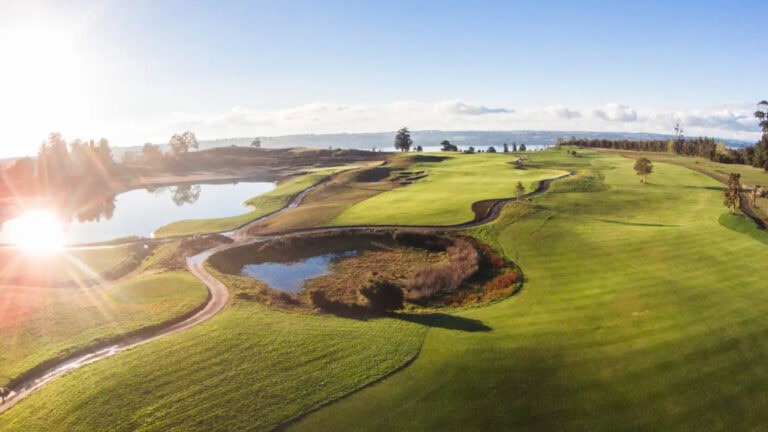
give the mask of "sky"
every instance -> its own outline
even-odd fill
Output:
[[[756,141],[760,132],[752,116],[757,102],[768,97],[765,74],[768,63],[763,41],[767,37],[768,1],[474,1],[205,1],[145,0],[81,1],[0,0],[0,156],[31,155],[50,132],[59,131],[68,139],[108,138],[113,145],[127,146],[167,142],[171,134],[191,129],[201,139],[319,133],[392,131],[406,125],[413,130],[551,130],[618,131],[671,133],[675,121],[680,120],[688,136],[702,135]]]

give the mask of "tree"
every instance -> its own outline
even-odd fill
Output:
[[[423,152],[423,149],[421,145],[419,145],[416,147],[416,151],[419,152]]]
[[[496,153],[496,151],[495,147],[491,146],[490,145],[487,149],[487,152],[490,153]]]
[[[634,167],[635,172],[636,171],[637,175],[641,176],[641,182],[646,183],[648,175],[652,173],[653,167],[652,163],[648,158],[642,157],[635,162]]]
[[[470,146],[466,151],[465,149],[464,153],[469,154],[474,154],[475,152],[475,148],[472,146]]]
[[[509,152],[509,148],[507,143],[504,143],[503,147],[503,151],[504,153],[508,153]]]
[[[409,131],[407,127],[402,127],[397,133],[394,144],[395,149],[405,152],[409,151],[412,144],[412,140]]]
[[[521,201],[525,191],[525,188],[522,182],[518,181],[515,188],[516,198],[518,202]]]
[[[518,149],[516,142],[513,142],[513,146],[512,151],[517,153]]]
[[[370,309],[375,313],[379,314],[383,314],[387,312],[403,308],[404,294],[402,288],[397,285],[393,282],[387,279],[379,278],[374,278],[369,281],[368,285],[360,289],[360,294],[368,300]]]
[[[768,171],[768,101],[763,100],[757,104],[757,109],[754,115],[758,120],[763,133],[761,140],[756,144],[752,164],[756,167],[762,168]]]
[[[160,161],[162,157],[162,152],[158,145],[150,143],[145,143],[142,149],[142,157],[145,163],[151,163]]]
[[[526,151],[526,147],[524,143],[521,143],[519,149],[520,152],[524,152]]]
[[[134,164],[139,159],[134,151],[127,151],[122,155],[122,160],[123,164]]]
[[[741,187],[740,182],[740,173],[730,173],[726,186],[724,190],[724,205],[729,208],[730,211],[733,215],[740,204],[740,191]]]
[[[441,145],[441,151],[454,151],[452,152],[458,151],[458,147],[452,144],[447,140],[443,140],[440,145]]]
[[[194,133],[187,131],[180,135],[175,133],[171,138],[169,143],[174,154],[177,155],[188,152],[190,148],[199,149],[199,144]]]
[[[261,148],[261,139],[259,138],[254,138],[251,143],[250,146],[254,148]]]

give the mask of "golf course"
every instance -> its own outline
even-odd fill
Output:
[[[290,214],[329,200],[346,205],[319,215],[313,226],[450,225],[473,220],[472,202],[513,197],[519,181],[529,193],[543,180],[574,174],[553,182],[546,193],[504,205],[499,217],[460,232],[482,241],[522,270],[526,278],[521,290],[506,300],[439,309],[417,309],[360,319],[302,310],[296,311],[249,300],[250,281],[206,267],[231,293],[229,304],[209,321],[75,370],[50,383],[0,415],[0,429],[11,431],[46,430],[190,431],[319,430],[729,430],[763,429],[768,422],[768,400],[764,393],[768,372],[759,366],[768,354],[768,321],[764,317],[764,264],[768,259],[768,235],[742,214],[730,215],[722,203],[722,183],[674,161],[656,162],[647,183],[641,183],[633,170],[634,159],[607,152],[580,149],[577,157],[560,148],[523,154],[451,154],[448,158],[424,159],[395,155],[387,178],[362,180],[342,171],[311,174],[270,193],[273,212],[301,190],[334,175],[306,197],[305,202],[275,217],[287,225],[299,223]],[[205,300],[203,285],[181,270],[159,265],[175,246],[158,247],[131,275],[114,283],[106,306],[119,328],[98,326],[104,337],[181,314]],[[83,345],[96,337],[73,328],[58,345],[38,344],[41,329],[22,323],[28,330],[15,332],[13,342],[4,337],[1,375],[11,377],[67,346]],[[209,226],[184,222],[168,228],[167,235],[209,231]],[[422,177],[395,187],[391,183],[402,171]],[[248,222],[247,218],[214,226],[230,229]],[[50,305],[66,321],[75,312]],[[163,291],[145,291],[143,282],[163,287]],[[92,328],[98,316],[77,321]],[[348,191],[342,200],[327,189]],[[522,168],[513,162],[525,156]],[[142,305],[129,308],[113,302]]]

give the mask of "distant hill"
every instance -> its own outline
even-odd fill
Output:
[[[553,131],[448,131],[427,130],[423,131],[412,131],[413,146],[438,146],[441,141],[446,139],[461,147],[501,146],[504,142],[540,146],[554,145],[557,139],[561,137],[620,139],[645,140],[654,139],[670,139],[672,135],[646,133],[605,132]],[[303,147],[355,149],[366,150],[388,148],[392,147],[395,131],[390,132],[362,133],[316,134],[289,135],[272,137],[260,137],[263,148],[273,148]],[[242,147],[249,146],[254,137],[243,137],[200,141],[200,149],[235,146]],[[126,150],[140,151],[142,146],[114,148],[114,156],[118,160]],[[729,147],[738,147],[755,144],[751,142],[725,139],[723,140]],[[168,151],[170,147],[166,144],[160,144],[164,151]]]

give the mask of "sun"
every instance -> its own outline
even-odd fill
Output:
[[[7,221],[4,225],[3,230],[8,232],[11,243],[17,246],[27,252],[35,254],[53,254],[63,249],[65,242],[65,234],[63,225],[54,213],[42,210],[29,211],[16,218]]]

